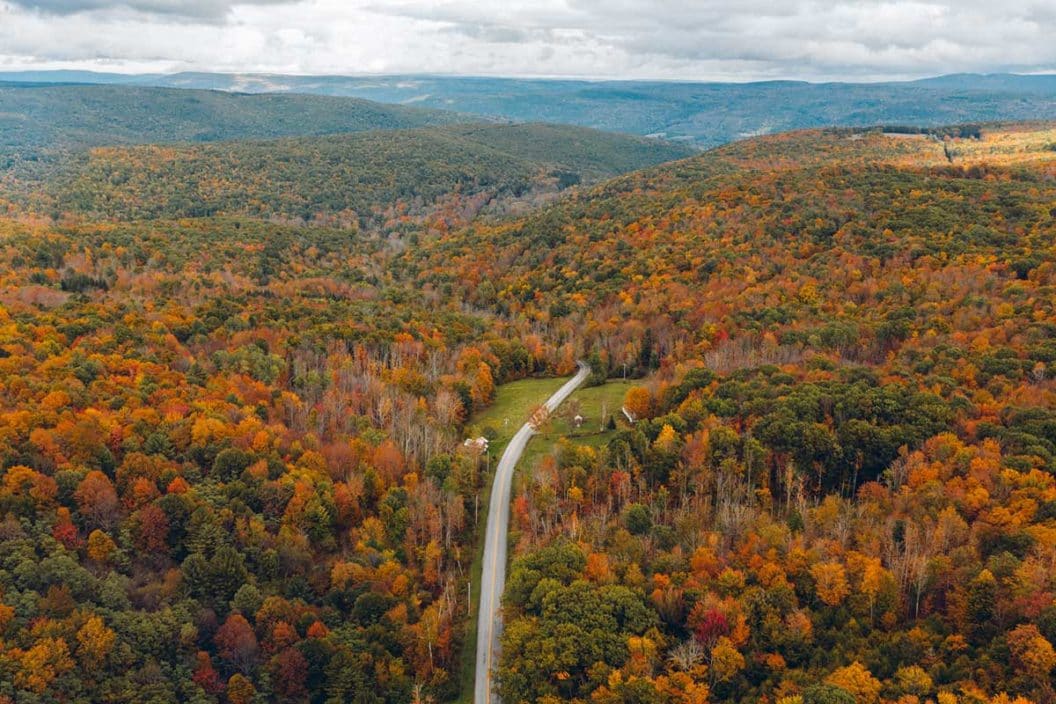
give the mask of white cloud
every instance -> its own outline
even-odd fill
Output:
[[[125,11],[144,14],[203,20],[215,20],[224,18],[235,3],[227,0],[10,0],[12,5],[44,14],[65,15],[93,12],[118,13]],[[269,4],[283,2],[288,0],[241,0],[241,4]]]
[[[1044,71],[1056,69],[1056,4],[1049,0],[789,0],[506,0],[501,3],[471,0],[49,0],[0,0],[0,68],[39,67],[313,73],[438,73],[745,80],[763,78],[854,79],[900,78],[963,71]]]

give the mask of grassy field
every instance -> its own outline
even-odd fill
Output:
[[[623,424],[619,415],[624,395],[632,382],[610,381],[601,386],[578,389],[557,411],[544,429],[529,442],[517,469],[532,467],[537,460],[552,450],[557,441],[565,437],[573,438],[577,443],[599,447],[607,443],[614,431],[605,429],[609,415],[616,414],[618,423]],[[476,436],[490,428],[495,434],[489,448],[489,464],[494,465],[512,436],[528,418],[532,410],[541,404],[562,386],[566,378],[522,379],[499,386],[493,403],[486,409],[474,415],[467,427],[467,435]],[[472,704],[476,645],[477,613],[474,608],[467,620],[462,652],[460,677],[462,694],[458,704]],[[491,487],[489,474],[481,494],[475,553],[471,569],[471,579],[475,590],[479,584],[487,511]],[[586,419],[579,428],[575,428],[572,420],[577,412]]]
[[[488,427],[496,433],[490,445],[492,457],[497,458],[509,440],[527,420],[532,410],[543,403],[565,383],[566,378],[537,378],[514,381],[497,387],[494,401],[488,408],[472,416],[467,432],[472,435],[483,434]]]
[[[550,452],[558,441],[563,438],[573,439],[577,444],[599,447],[605,446],[616,431],[607,429],[609,416],[616,416],[617,428],[626,425],[620,410],[627,389],[633,385],[631,381],[611,380],[600,386],[580,388],[559,408],[539,434],[535,436],[526,449],[518,468],[532,467],[538,459]],[[577,413],[585,419],[579,428],[574,427],[573,418]]]

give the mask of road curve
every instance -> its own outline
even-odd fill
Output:
[[[506,569],[510,497],[514,470],[529,440],[535,432],[530,423],[525,423],[512,438],[506,447],[496,467],[488,512],[480,589],[474,700],[475,704],[499,704],[499,698],[493,691],[492,671],[498,660],[502,624],[499,610],[504,589]],[[577,388],[585,381],[590,372],[590,367],[579,361],[579,371],[544,403],[551,413]]]

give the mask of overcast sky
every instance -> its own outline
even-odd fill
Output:
[[[966,71],[1053,72],[1056,68],[1056,0],[301,0],[249,0],[243,3],[220,0],[0,0],[0,70],[71,68],[126,72],[190,70],[313,74],[430,73],[706,80],[907,78]]]

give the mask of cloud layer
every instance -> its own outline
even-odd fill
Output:
[[[840,79],[903,78],[963,71],[1056,71],[1056,3],[1047,0],[811,0],[507,0],[501,3],[463,0],[0,0],[0,70],[47,67],[93,68],[111,70],[199,70],[290,73],[437,73],[742,80],[773,78]]]
[[[126,0],[120,3],[109,0],[10,0],[14,7],[46,14],[69,15],[93,12],[112,13],[116,11],[129,11],[149,15],[158,15],[164,18],[180,18],[211,21],[225,18],[235,4],[251,4],[265,5],[287,2],[287,0],[244,0],[240,3],[236,3],[225,0]]]

